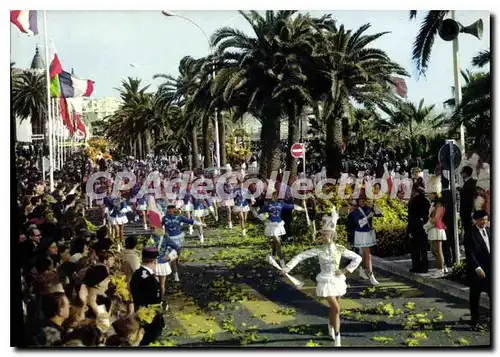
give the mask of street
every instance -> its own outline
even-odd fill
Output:
[[[250,226],[250,237],[242,238],[239,229],[205,228],[205,242],[202,246],[195,236],[187,237],[181,267],[181,283],[175,283],[171,275],[167,281],[169,309],[165,314],[166,326],[162,339],[157,345],[187,347],[203,346],[302,347],[333,347],[333,342],[327,334],[327,321],[328,311],[326,302],[315,298],[314,275],[303,273],[317,263],[312,259],[299,265],[292,275],[306,283],[299,291],[264,260],[269,253],[267,244],[262,237],[252,236],[260,226]],[[376,271],[380,286],[376,288],[359,279],[357,272],[348,277],[348,293],[341,300],[341,334],[343,347],[369,347],[440,346],[444,347],[463,346],[490,346],[490,330],[473,331],[465,322],[459,320],[469,313],[467,302],[441,295],[431,289]],[[292,256],[291,247],[286,245],[284,249],[287,262]]]

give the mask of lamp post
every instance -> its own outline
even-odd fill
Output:
[[[176,17],[181,18],[189,22],[199,29],[202,33],[206,40],[208,44],[210,56],[211,54],[212,58],[214,54],[214,50],[208,35],[198,24],[189,18],[167,10],[163,10],[161,14],[167,17]],[[219,121],[217,108],[215,108],[214,124],[215,146],[216,156],[215,154],[215,159],[217,163],[216,167],[221,167],[220,156],[220,150],[219,131],[218,124],[219,126]],[[215,62],[213,65],[212,78],[214,79],[216,74],[215,67]],[[223,26],[239,15],[235,15],[227,21],[221,26]]]
[[[459,50],[458,35],[453,41],[453,63],[454,75],[455,97],[455,108],[459,108],[458,107],[461,101],[462,95],[462,90],[460,80],[460,75],[459,54]],[[462,123],[460,126],[460,141],[462,152],[465,153],[465,139],[464,126]],[[451,14],[451,18],[455,21],[455,10],[452,10]]]
[[[460,82],[459,51],[458,35],[461,33],[471,34],[480,40],[483,34],[483,23],[481,19],[470,25],[465,27],[455,20],[455,11],[451,10],[451,19],[443,20],[439,28],[439,36],[445,41],[453,41],[453,63],[454,75],[455,97],[455,108],[458,108],[462,95],[462,90]],[[463,153],[465,153],[465,140],[464,125],[461,123],[460,130],[460,140]]]

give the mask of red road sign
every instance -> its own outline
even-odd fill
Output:
[[[301,143],[296,143],[291,146],[291,153],[292,157],[297,158],[301,158],[303,157],[305,153],[305,149],[303,144]]]

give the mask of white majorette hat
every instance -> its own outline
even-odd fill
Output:
[[[427,192],[430,193],[437,193],[437,194],[441,193],[442,187],[441,182],[441,178],[440,176],[432,175],[432,177],[431,175],[427,184]]]
[[[338,219],[339,219],[339,215],[338,214],[335,206],[333,206],[331,210],[331,214],[327,216],[323,216],[322,221],[322,226],[321,230],[324,231],[330,231],[335,232]]]

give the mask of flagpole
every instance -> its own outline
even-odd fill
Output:
[[[63,166],[63,130],[62,119],[59,123],[59,141],[60,153],[59,151],[60,159],[60,166],[59,170],[62,170]]]
[[[49,178],[50,192],[54,191],[54,179],[53,175],[54,163],[54,157],[52,137],[53,126],[52,119],[52,112],[50,102],[51,97],[50,94],[50,63],[48,43],[47,23],[47,19],[46,10],[43,10],[44,28],[45,55],[46,69],[46,79],[47,109],[48,126],[49,136]]]
[[[55,114],[56,114],[56,112],[54,104],[55,104],[53,99],[52,102],[52,112],[54,116],[53,116],[54,134],[54,170],[59,170],[59,121]]]
[[[54,100],[52,99],[51,101],[53,117],[54,140],[54,170],[58,170],[58,121],[57,119]]]
[[[51,114],[52,130],[51,134],[52,138],[52,146],[54,151],[53,152],[53,159],[54,169],[55,167],[55,143],[56,139],[55,130],[56,132],[55,125],[55,118],[56,112],[54,109],[54,98],[51,98],[50,100]],[[49,159],[50,161],[50,156]]]
[[[59,139],[58,140],[59,150],[58,154],[59,158],[59,170],[63,169],[62,168],[62,146],[61,125],[61,121],[58,121],[58,135]]]

